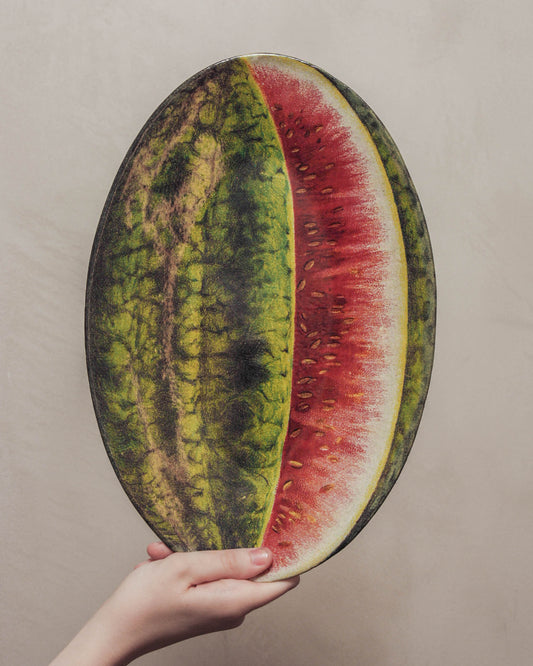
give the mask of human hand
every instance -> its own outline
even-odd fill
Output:
[[[63,652],[52,662],[51,666],[123,666],[143,654],[197,635],[238,627],[247,613],[274,600],[297,585],[299,578],[267,583],[249,580],[268,568],[273,560],[269,549],[242,549],[222,551],[203,551],[187,553],[173,553],[161,543],[148,545],[147,551],[150,558],[136,567]]]

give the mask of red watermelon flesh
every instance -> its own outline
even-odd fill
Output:
[[[275,563],[267,578],[277,578],[313,567],[343,542],[367,504],[388,458],[400,402],[405,361],[407,280],[402,236],[390,186],[371,138],[343,97],[317,72],[302,65],[275,63],[259,58],[249,58],[251,68],[273,118],[285,156],[293,197],[295,248],[295,312],[292,389],[289,424],[283,451],[281,471],[272,513],[261,543],[273,550]]]

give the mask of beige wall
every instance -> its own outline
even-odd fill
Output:
[[[398,484],[373,521],[344,553],[306,575],[297,591],[249,617],[240,630],[194,640],[139,660],[143,665],[266,664],[388,666],[529,665],[533,646],[528,621],[532,614],[532,393],[533,289],[531,28],[533,11],[530,1],[387,0],[326,0],[141,1],[3,0],[0,6],[1,46],[1,318],[1,572],[1,662],[9,666],[45,664],[139,559],[152,535],[126,498],[105,455],[92,410],[84,365],[83,311],[86,270],[94,232],[108,190],[124,154],[147,117],[171,90],[198,70],[226,56],[257,51],[287,53],[318,64],[354,88],[375,109],[395,138],[410,170],[424,206],[433,243],[439,286],[438,346],[430,397],[415,446]]]

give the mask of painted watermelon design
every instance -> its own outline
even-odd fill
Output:
[[[290,57],[255,55],[227,60],[202,71],[173,92],[150,118],[126,156],[113,185],[98,228],[90,264],[86,306],[86,349],[92,396],[103,439],[119,479],[137,509],[163,541],[175,550],[215,549],[264,545],[274,550],[274,565],[263,579],[283,578],[306,571],[348,544],[374,514],[393,485],[407,457],[421,417],[432,366],[435,325],[435,279],[429,238],[418,198],[399,152],[377,117],[355,93],[323,71]]]

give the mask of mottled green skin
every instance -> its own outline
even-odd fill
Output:
[[[269,516],[278,479],[290,403],[294,308],[292,206],[287,172],[274,125],[244,60],[235,59],[212,67],[189,80],[166,100],[147,123],[127,155],[106,203],[93,249],[88,282],[86,324],[88,369],[97,416],[108,454],[129,497],[156,533],[176,551],[258,544]],[[389,458],[366,509],[336,552],[348,544],[373,516],[396,481],[413,443],[427,393],[433,358],[435,327],[435,278],[430,244],[423,214],[412,181],[393,141],[373,112],[355,93],[325,72],[321,72],[345,97],[368,130],[381,156],[397,205],[406,253],[408,280],[408,331],[406,368],[401,404]]]
[[[429,386],[434,354],[436,317],[436,284],[432,252],[424,215],[411,178],[403,160],[392,138],[372,109],[352,90],[330,75],[319,69],[326,78],[331,81],[346,99],[368,131],[377,148],[392,189],[399,216],[406,256],[408,283],[408,329],[406,363],[401,403],[389,456],[376,488],[362,514],[348,536],[334,554],[350,543],[369,521],[384,501],[401,472],[412,446],[421,418]]]
[[[115,470],[131,500],[156,533],[175,550],[186,550],[248,546],[259,541],[272,506],[290,407],[294,261],[291,199],[287,172],[275,129],[245,62],[232,60],[204,71],[175,91],[152,116],[130,150],[118,174],[102,216],[93,251],[88,282],[86,318],[87,359],[93,399],[102,435]]]

